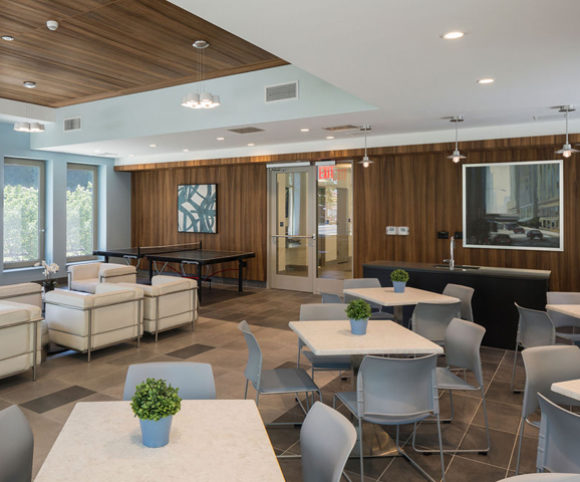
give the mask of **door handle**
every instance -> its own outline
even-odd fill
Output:
[[[316,239],[316,235],[271,235],[273,239],[274,238],[299,238],[312,239]]]

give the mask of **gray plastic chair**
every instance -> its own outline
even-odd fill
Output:
[[[469,321],[473,322],[474,320],[472,308],[472,298],[474,293],[474,289],[467,286],[448,283],[443,290],[443,294],[449,296],[457,298],[461,300],[461,309],[460,318]]]
[[[454,303],[419,303],[416,305],[411,318],[411,329],[415,332],[436,343],[443,345],[447,328],[452,319],[460,316],[461,308],[461,301]]]
[[[0,482],[30,482],[32,478],[33,448],[33,435],[28,421],[18,406],[14,405],[0,411]]]
[[[548,396],[553,402],[576,406],[580,406],[580,402],[550,391],[552,383],[580,378],[580,348],[573,345],[554,345],[526,348],[522,353],[526,376],[520,424],[518,435],[518,444],[516,464],[516,476],[519,472],[519,467],[522,441],[526,422],[538,428],[538,423],[530,421],[528,417],[539,409],[537,393]]]
[[[575,329],[580,328],[580,319],[548,309],[546,309],[555,327],[557,336],[575,342],[580,341],[580,333]],[[547,305],[551,304],[555,305],[562,304],[580,304],[580,292],[547,292]],[[573,333],[564,332],[559,330],[564,327],[570,327],[573,329]]]
[[[263,358],[261,349],[247,322],[244,320],[238,324],[239,330],[243,333],[248,349],[248,361],[244,373],[246,380],[244,399],[247,399],[249,381],[256,391],[256,405],[259,406],[259,399],[260,395],[279,394],[291,394],[306,393],[306,409],[297,398],[299,405],[306,414],[310,405],[309,395],[312,395],[312,402],[314,402],[314,393],[318,394],[320,400],[322,400],[321,391],[308,374],[302,368],[278,368],[270,370],[263,370],[262,366]],[[269,425],[294,425],[302,422],[291,422],[289,423],[273,423]]]
[[[322,303],[342,303],[342,301],[339,295],[338,294],[330,293],[325,293],[321,292]]]
[[[538,397],[542,415],[541,419],[536,466],[538,471],[580,473],[580,415],[571,412],[560,407],[539,393]]]
[[[303,482],[339,482],[347,460],[356,442],[356,431],[350,421],[337,411],[320,402],[315,402],[306,417],[300,432],[300,440]]]
[[[546,312],[522,307],[516,303],[514,303],[519,313],[518,331],[517,331],[511,382],[510,386],[512,391],[521,393],[521,389],[515,389],[514,384],[516,372],[518,352],[520,347],[525,348],[550,345],[555,344],[555,329],[550,317]]]
[[[487,445],[485,448],[469,449],[443,450],[447,453],[476,453],[485,454],[489,452],[491,444],[485,397],[485,393],[480,354],[481,342],[486,331],[484,327],[455,317],[447,327],[445,338],[445,353],[448,366],[436,368],[438,390],[449,390],[451,413],[451,421],[454,415],[452,392],[456,390],[480,391],[486,434]],[[477,385],[472,385],[452,372],[450,368],[458,368],[471,371],[475,376]],[[415,430],[413,436],[413,448],[419,452],[431,453],[435,450],[418,450],[415,445]]]
[[[497,482],[580,482],[580,474],[552,473],[535,473],[531,474],[527,474],[515,476],[503,479]]]
[[[381,286],[380,281],[376,278],[356,278],[354,279],[345,279],[343,285],[343,289],[373,288],[380,288]],[[394,318],[392,313],[388,311],[381,305],[375,303],[369,302],[372,311],[371,318],[374,319],[387,319],[391,320]],[[344,297],[344,302],[348,304],[351,301],[358,298],[345,294]]]
[[[304,344],[300,338],[298,338],[298,346],[297,367],[300,368],[300,358],[302,351],[311,364],[311,377],[314,378],[314,371],[320,371],[349,370],[352,368],[351,357],[347,355],[327,356],[318,356],[307,350],[303,351]],[[300,310],[300,321],[335,320],[349,320],[345,312],[347,305],[342,303],[316,303],[314,304],[302,304]]]
[[[338,400],[358,419],[360,471],[361,480],[364,480],[362,421],[383,425],[393,425],[397,427],[395,440],[397,451],[403,456],[429,480],[434,481],[432,477],[402,450],[399,445],[399,426],[418,422],[435,415],[438,433],[442,480],[445,480],[436,375],[437,354],[416,358],[389,358],[366,356],[361,363],[357,378],[357,392],[340,392],[335,394],[334,403]]]
[[[123,400],[131,400],[134,395],[136,386],[144,381],[148,378],[163,379],[174,387],[179,388],[179,396],[183,399],[189,400],[204,399],[216,399],[215,383],[212,368],[210,364],[189,362],[154,362],[152,363],[134,364],[129,366],[126,377],[123,396]]]

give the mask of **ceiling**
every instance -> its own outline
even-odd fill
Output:
[[[58,107],[192,82],[200,79],[199,53],[190,45],[197,39],[208,40],[212,46],[204,51],[205,78],[213,78],[282,65],[286,62],[234,35],[164,0],[2,0],[0,12],[0,35],[14,35],[14,41],[0,41],[0,97],[53,107]],[[45,26],[48,19],[59,21],[59,30],[51,31]],[[25,89],[21,83],[28,80],[36,81],[36,89]]]

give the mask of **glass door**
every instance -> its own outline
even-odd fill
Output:
[[[271,168],[269,175],[270,244],[269,249],[269,287],[312,292],[332,292],[341,293],[343,280],[352,277],[352,162],[339,163],[329,162],[314,166]]]

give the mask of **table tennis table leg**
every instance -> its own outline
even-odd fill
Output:
[[[241,292],[243,291],[243,268],[247,265],[245,261],[240,259],[239,261],[238,259],[239,264],[238,271],[238,291]]]
[[[151,286],[153,274],[153,261],[149,259],[149,283]]]
[[[200,263],[198,263],[197,266],[198,287],[198,298],[200,305],[202,301],[202,269],[203,265]]]

